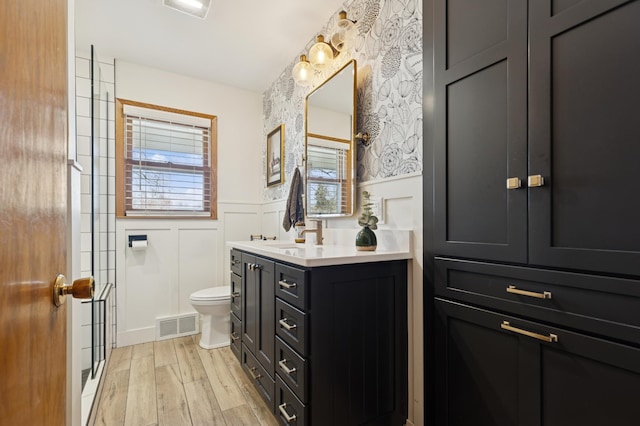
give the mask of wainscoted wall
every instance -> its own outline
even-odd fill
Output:
[[[118,270],[118,346],[156,340],[156,318],[195,312],[188,300],[191,293],[204,288],[229,284],[229,250],[225,241],[236,240],[248,240],[250,233],[260,233],[260,208],[259,204],[219,203],[219,220],[118,220],[116,238]],[[144,250],[133,250],[128,247],[128,235],[147,234],[149,246]]]
[[[195,312],[189,302],[189,296],[192,292],[208,287],[229,284],[229,250],[226,246],[226,240],[247,240],[251,234],[262,233],[260,196],[261,183],[264,179],[260,169],[260,150],[263,144],[260,94],[207,82],[122,61],[116,61],[116,97],[218,116],[218,171],[218,220],[117,219],[116,224],[116,239],[118,334],[118,346],[156,340],[156,318]],[[128,246],[128,235],[147,234],[149,243],[145,251],[132,251]]]

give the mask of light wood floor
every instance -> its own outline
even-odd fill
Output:
[[[111,354],[103,381],[101,395],[94,405],[94,412],[89,424],[114,426],[123,425],[166,425],[170,426],[189,425],[272,425],[278,424],[243,372],[237,359],[228,347],[204,351],[197,343],[200,336],[190,336],[114,349]]]

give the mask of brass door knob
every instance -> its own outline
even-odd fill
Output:
[[[67,295],[72,295],[72,297],[82,299],[89,299],[93,297],[94,293],[94,281],[93,277],[89,277],[77,279],[70,285],[66,285],[66,277],[62,274],[58,274],[53,285],[53,302],[57,307],[62,305],[65,301]]]

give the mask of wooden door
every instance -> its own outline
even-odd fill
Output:
[[[66,414],[66,331],[67,311],[64,305],[57,309],[52,302],[52,284],[57,274],[66,272],[67,156],[67,0],[0,1],[0,396],[0,423],[10,425],[64,425]]]
[[[638,176],[640,161],[640,101],[640,1],[607,0],[559,1],[530,1],[530,44],[529,175],[543,175],[544,186],[529,188],[530,204],[530,263],[534,264],[640,276],[640,180]]]
[[[526,1],[493,0],[480,2],[473,0],[446,1],[438,0],[434,9],[434,139],[434,198],[435,210],[434,237],[436,254],[516,262],[527,262],[527,201],[526,186],[507,190],[507,178],[524,180],[526,176],[527,38]]]

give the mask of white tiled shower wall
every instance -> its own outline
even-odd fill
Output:
[[[100,204],[102,208],[100,220],[100,246],[101,270],[95,273],[95,280],[100,283],[115,283],[115,125],[114,82],[115,70],[113,60],[100,59],[101,83],[105,85],[108,95],[107,108],[101,108],[99,144],[100,172]],[[76,94],[77,160],[83,168],[81,179],[81,276],[92,275],[91,261],[92,257],[91,211],[92,204],[91,113],[91,53],[87,52],[76,52]],[[82,369],[91,368],[91,303],[82,303]],[[112,296],[108,302],[109,307],[116,299]]]

